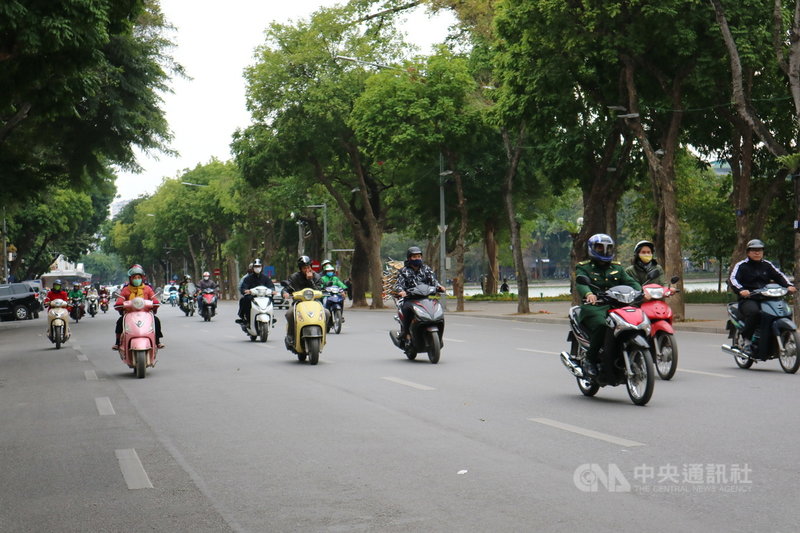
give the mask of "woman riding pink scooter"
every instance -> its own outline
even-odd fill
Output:
[[[144,281],[145,274],[143,268],[139,265],[134,265],[128,270],[129,283],[120,292],[119,297],[115,303],[115,307],[120,313],[120,317],[117,322],[115,331],[116,341],[112,349],[117,351],[120,347],[120,338],[123,328],[123,320],[124,314],[129,310],[123,309],[125,301],[131,301],[138,297],[146,301],[152,301],[152,307],[153,317],[155,324],[155,341],[158,348],[165,348],[161,341],[162,334],[160,321],[155,314],[160,303],[156,298],[153,289],[148,285]]]

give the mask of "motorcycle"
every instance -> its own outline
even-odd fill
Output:
[[[328,313],[328,317],[326,327],[326,333],[333,329],[336,334],[340,334],[343,320],[343,289],[333,285],[324,289],[323,293],[324,297],[323,304]]]
[[[89,294],[87,298],[88,305],[87,307],[87,311],[92,318],[95,317],[98,311],[98,296],[95,294]]]
[[[107,296],[101,296],[99,302],[99,306],[101,311],[105,314],[108,310],[109,304],[109,300]]]
[[[155,320],[153,312],[159,306],[152,301],[138,297],[131,300],[122,302],[122,306],[116,306],[123,311],[123,331],[120,337],[119,352],[121,360],[134,370],[134,375],[140,379],[146,377],[146,368],[155,366],[158,347],[155,336]]]
[[[635,306],[641,300],[643,293],[627,286],[616,286],[604,291],[592,285],[586,276],[578,276],[577,283],[591,286],[598,298],[598,304],[611,307],[606,322],[610,330],[606,335],[606,342],[600,354],[602,368],[597,376],[588,376],[584,370],[585,356],[590,344],[588,332],[584,330],[580,323],[581,306],[572,306],[569,312],[570,328],[567,340],[571,342],[570,352],[560,352],[561,362],[576,379],[580,391],[586,396],[594,396],[602,386],[617,386],[625,382],[630,399],[633,403],[640,406],[647,404],[653,393],[655,372],[648,338],[651,326],[647,315],[639,308]]]
[[[193,316],[196,308],[196,294],[197,290],[195,285],[192,283],[186,284],[185,292],[180,305],[181,310],[185,313],[186,316]]]
[[[667,287],[652,283],[643,285],[643,292],[648,293],[651,299],[641,303],[640,307],[651,323],[649,338],[651,352],[653,356],[656,371],[662,380],[670,380],[674,375],[677,369],[678,355],[678,347],[674,336],[673,319],[673,311],[665,301],[666,298],[676,293],[679,289],[670,287],[679,281],[679,277],[675,276],[670,281]]]
[[[761,320],[767,322],[770,334],[768,339],[757,338],[760,334],[758,328],[752,342],[750,354],[744,350],[741,332],[744,326],[744,317],[739,313],[738,302],[727,304],[729,319],[726,326],[731,344],[722,344],[721,349],[725,352],[733,355],[736,363],[741,369],[749,369],[755,363],[778,358],[782,368],[786,373],[795,374],[800,367],[800,359],[797,354],[799,339],[796,325],[792,319],[792,309],[783,298],[788,292],[787,288],[774,284],[769,284],[762,288],[752,291],[750,297],[759,300]],[[764,358],[760,358],[758,344],[764,342],[768,343]]]
[[[250,289],[250,293],[252,297],[249,320],[248,323],[242,326],[243,331],[249,336],[251,341],[259,340],[265,343],[268,339],[270,329],[276,321],[274,317],[273,302],[273,290],[265,286],[257,286]]]
[[[210,321],[213,316],[215,316],[216,312],[217,301],[216,290],[211,288],[206,288],[201,291],[201,296],[199,302],[201,315],[206,322]]]
[[[60,349],[61,345],[69,339],[70,335],[70,331],[68,325],[68,315],[67,302],[61,299],[56,299],[49,302],[47,311],[48,323],[47,335],[49,340],[56,345],[56,349]]]
[[[409,360],[414,360],[419,352],[427,352],[430,363],[437,364],[440,359],[440,352],[443,345],[444,317],[444,311],[438,299],[429,299],[438,292],[436,287],[420,283],[413,288],[408,290],[406,298],[410,298],[414,300],[413,310],[414,314],[409,326],[410,340],[406,341],[399,338],[399,332],[393,330],[389,332],[392,342],[403,351]],[[403,299],[396,299],[398,313],[394,318],[398,323],[402,323],[402,307]]]
[[[168,300],[171,306],[174,307],[179,304],[178,303],[178,291],[176,287],[171,287],[169,291]]]
[[[69,309],[70,317],[75,320],[76,323],[78,323],[85,313],[84,308],[84,304],[80,298],[71,298],[69,305]]]
[[[318,290],[305,289],[292,293],[294,321],[294,331],[289,333],[294,343],[289,343],[288,339],[285,340],[285,345],[288,350],[296,354],[299,361],[308,360],[311,365],[316,365],[326,341],[326,326],[327,322],[326,311],[320,301],[324,295]]]

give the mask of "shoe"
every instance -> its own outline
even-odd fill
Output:
[[[242,318],[237,318],[235,321],[235,323],[242,325],[245,325],[246,323],[244,319]]]
[[[157,348],[161,349],[165,348],[165,345],[162,343],[158,343],[157,346]]]
[[[272,326],[275,326],[276,322],[277,324],[277,319],[275,318],[273,318],[272,321]]]
[[[585,376],[590,377],[595,377],[599,374],[596,364],[588,360],[584,360],[583,365],[583,371]]]
[[[343,316],[341,316],[341,323],[345,323],[345,317]]]
[[[119,346],[120,345],[116,344],[112,346],[112,350],[117,351],[119,350]]]
[[[753,354],[753,350],[752,341],[749,339],[744,339],[742,345],[741,351],[747,355],[750,356],[754,355]]]

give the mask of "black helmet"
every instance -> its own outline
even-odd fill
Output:
[[[302,269],[303,266],[310,266],[311,264],[311,259],[309,256],[303,255],[297,259],[298,268]]]
[[[765,247],[764,243],[761,240],[757,239],[751,239],[747,244],[747,251],[748,251],[752,249],[759,249],[763,250]]]
[[[412,246],[407,249],[407,259],[410,259],[411,255],[418,254],[422,255],[422,250],[417,246]]]

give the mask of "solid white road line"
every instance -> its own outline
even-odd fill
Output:
[[[85,376],[85,379],[89,381],[98,381],[98,377],[95,371],[93,370],[88,370],[84,372]]]
[[[532,332],[546,332],[546,330],[529,328],[512,328],[512,329],[517,331]]]
[[[522,351],[544,354],[553,355],[558,355],[559,353],[560,352],[546,351],[533,349],[525,348],[516,348],[517,350]]]
[[[96,406],[100,416],[107,416],[116,415],[116,414],[109,397],[99,397],[95,399]]]
[[[444,337],[443,336],[443,340],[449,342],[459,343],[463,343],[467,341],[463,340],[455,339]]]
[[[630,447],[643,446],[646,444],[625,439],[587,429],[563,423],[553,420],[545,418],[529,418],[528,420],[581,435],[619,445],[625,447]]]
[[[129,489],[134,490],[148,488],[153,488],[152,484],[135,450],[136,449],[121,449],[115,451],[123,476]]]
[[[420,384],[393,377],[383,377],[382,379],[399,384],[403,385],[420,390],[430,391],[432,390],[436,390],[435,388]]]
[[[681,368],[676,369],[681,372],[703,375],[724,378],[732,378],[735,376],[716,373],[701,371],[687,369]]]
[[[85,355],[81,353],[78,353],[77,356],[76,355],[78,361],[83,362],[88,362],[88,357]]]

